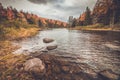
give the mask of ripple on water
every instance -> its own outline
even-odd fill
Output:
[[[81,63],[85,63],[89,65],[94,69],[99,70],[107,69],[111,69],[116,72],[120,73],[120,40],[119,33],[115,33],[115,32],[111,34],[110,32],[86,32],[74,30],[60,29],[54,29],[50,30],[40,31],[39,34],[32,38],[27,39],[20,42],[18,42],[16,43],[22,47],[16,51],[14,52],[17,53],[21,53],[28,52],[28,53],[36,51],[41,51],[41,49],[45,49],[45,48],[47,44],[43,43],[42,39],[45,38],[52,38],[56,40],[56,42],[52,44],[56,44],[57,41],[58,48],[56,50],[69,53],[70,54],[57,54],[57,56],[64,57],[64,59],[69,61]]]

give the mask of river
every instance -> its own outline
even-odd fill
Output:
[[[84,63],[88,64],[90,66],[95,70],[98,71],[106,69],[110,69],[114,71],[115,72],[120,74],[120,32],[104,31],[80,31],[76,30],[58,29],[49,29],[51,30],[47,30],[41,31],[35,36],[31,38],[30,38],[14,43],[21,46],[21,48],[14,52],[17,53],[28,53],[38,51],[45,48],[46,45],[50,45],[49,44],[45,44],[42,39],[45,38],[52,38],[56,41],[50,44],[57,44],[58,46],[58,47],[55,51],[67,52],[67,54],[59,54],[56,56],[64,56],[66,60],[69,60],[73,62]],[[76,60],[72,60],[72,58],[76,58]]]

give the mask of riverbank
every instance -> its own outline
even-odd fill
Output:
[[[2,41],[7,40],[12,40],[10,41],[15,40],[17,40],[22,39],[33,36],[37,34],[40,29],[41,31],[41,29],[34,25],[29,25],[25,24],[26,27],[23,27],[23,25],[19,25],[19,24],[16,25],[21,27],[14,27],[15,24],[13,23],[12,27],[8,26],[10,27],[6,27],[6,25],[0,25],[0,40],[4,40]]]
[[[93,24],[95,25],[82,26],[77,26],[73,28],[69,28],[72,30],[77,30],[90,31],[113,31],[120,32],[120,25],[117,25],[114,27],[105,26],[101,24]]]
[[[20,55],[15,55],[11,53],[14,52],[17,48],[18,50],[19,46],[14,46],[12,43],[12,41],[16,40],[20,40],[30,37],[34,36],[39,32],[40,28],[39,28],[34,25],[29,25],[25,24],[23,25],[27,27],[25,27],[21,26],[24,24],[18,25],[20,24],[16,24],[21,27],[18,28],[14,27],[15,23],[14,22],[12,27],[6,27],[6,23],[2,24],[0,26],[0,80],[22,80],[20,79],[25,80],[33,80],[32,75],[29,74],[23,70],[23,63],[30,58],[30,56]],[[11,23],[10,25],[12,25]]]

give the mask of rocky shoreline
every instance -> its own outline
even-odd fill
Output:
[[[92,68],[91,70],[90,66],[84,63],[82,63],[72,62],[68,60],[64,57],[57,56],[57,54],[67,54],[69,53],[59,52],[53,51],[49,52],[43,53],[34,57],[33,55],[33,59],[36,58],[41,60],[42,61],[42,65],[41,63],[42,67],[44,65],[43,73],[38,72],[40,71],[36,72],[33,71],[33,74],[30,70],[30,74],[31,72],[33,76],[34,76],[35,80],[120,80],[120,75],[119,75],[115,73],[110,70],[106,70],[98,72],[95,72]],[[39,66],[38,68],[40,69],[37,69],[37,68],[35,65],[36,69],[32,67],[33,69],[34,70],[41,70]],[[29,73],[29,70],[28,71]]]

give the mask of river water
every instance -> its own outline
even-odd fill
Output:
[[[71,61],[81,63],[85,63],[92,67],[93,69],[97,71],[106,69],[110,69],[117,73],[120,73],[120,32],[102,31],[80,31],[76,30],[58,29],[50,29],[52,30],[47,30],[41,31],[35,36],[31,38],[26,39],[22,41],[14,43],[21,46],[21,48],[14,52],[17,53],[28,53],[32,52],[39,51],[45,48],[45,46],[50,45],[50,44],[47,44],[43,43],[43,38],[52,38],[56,41],[52,43],[51,44],[57,44],[58,46],[58,47],[55,51],[67,52],[67,54],[58,54],[58,56],[63,56],[67,59]],[[72,60],[72,58],[75,58],[75,60]],[[69,58],[71,59],[68,59]]]

